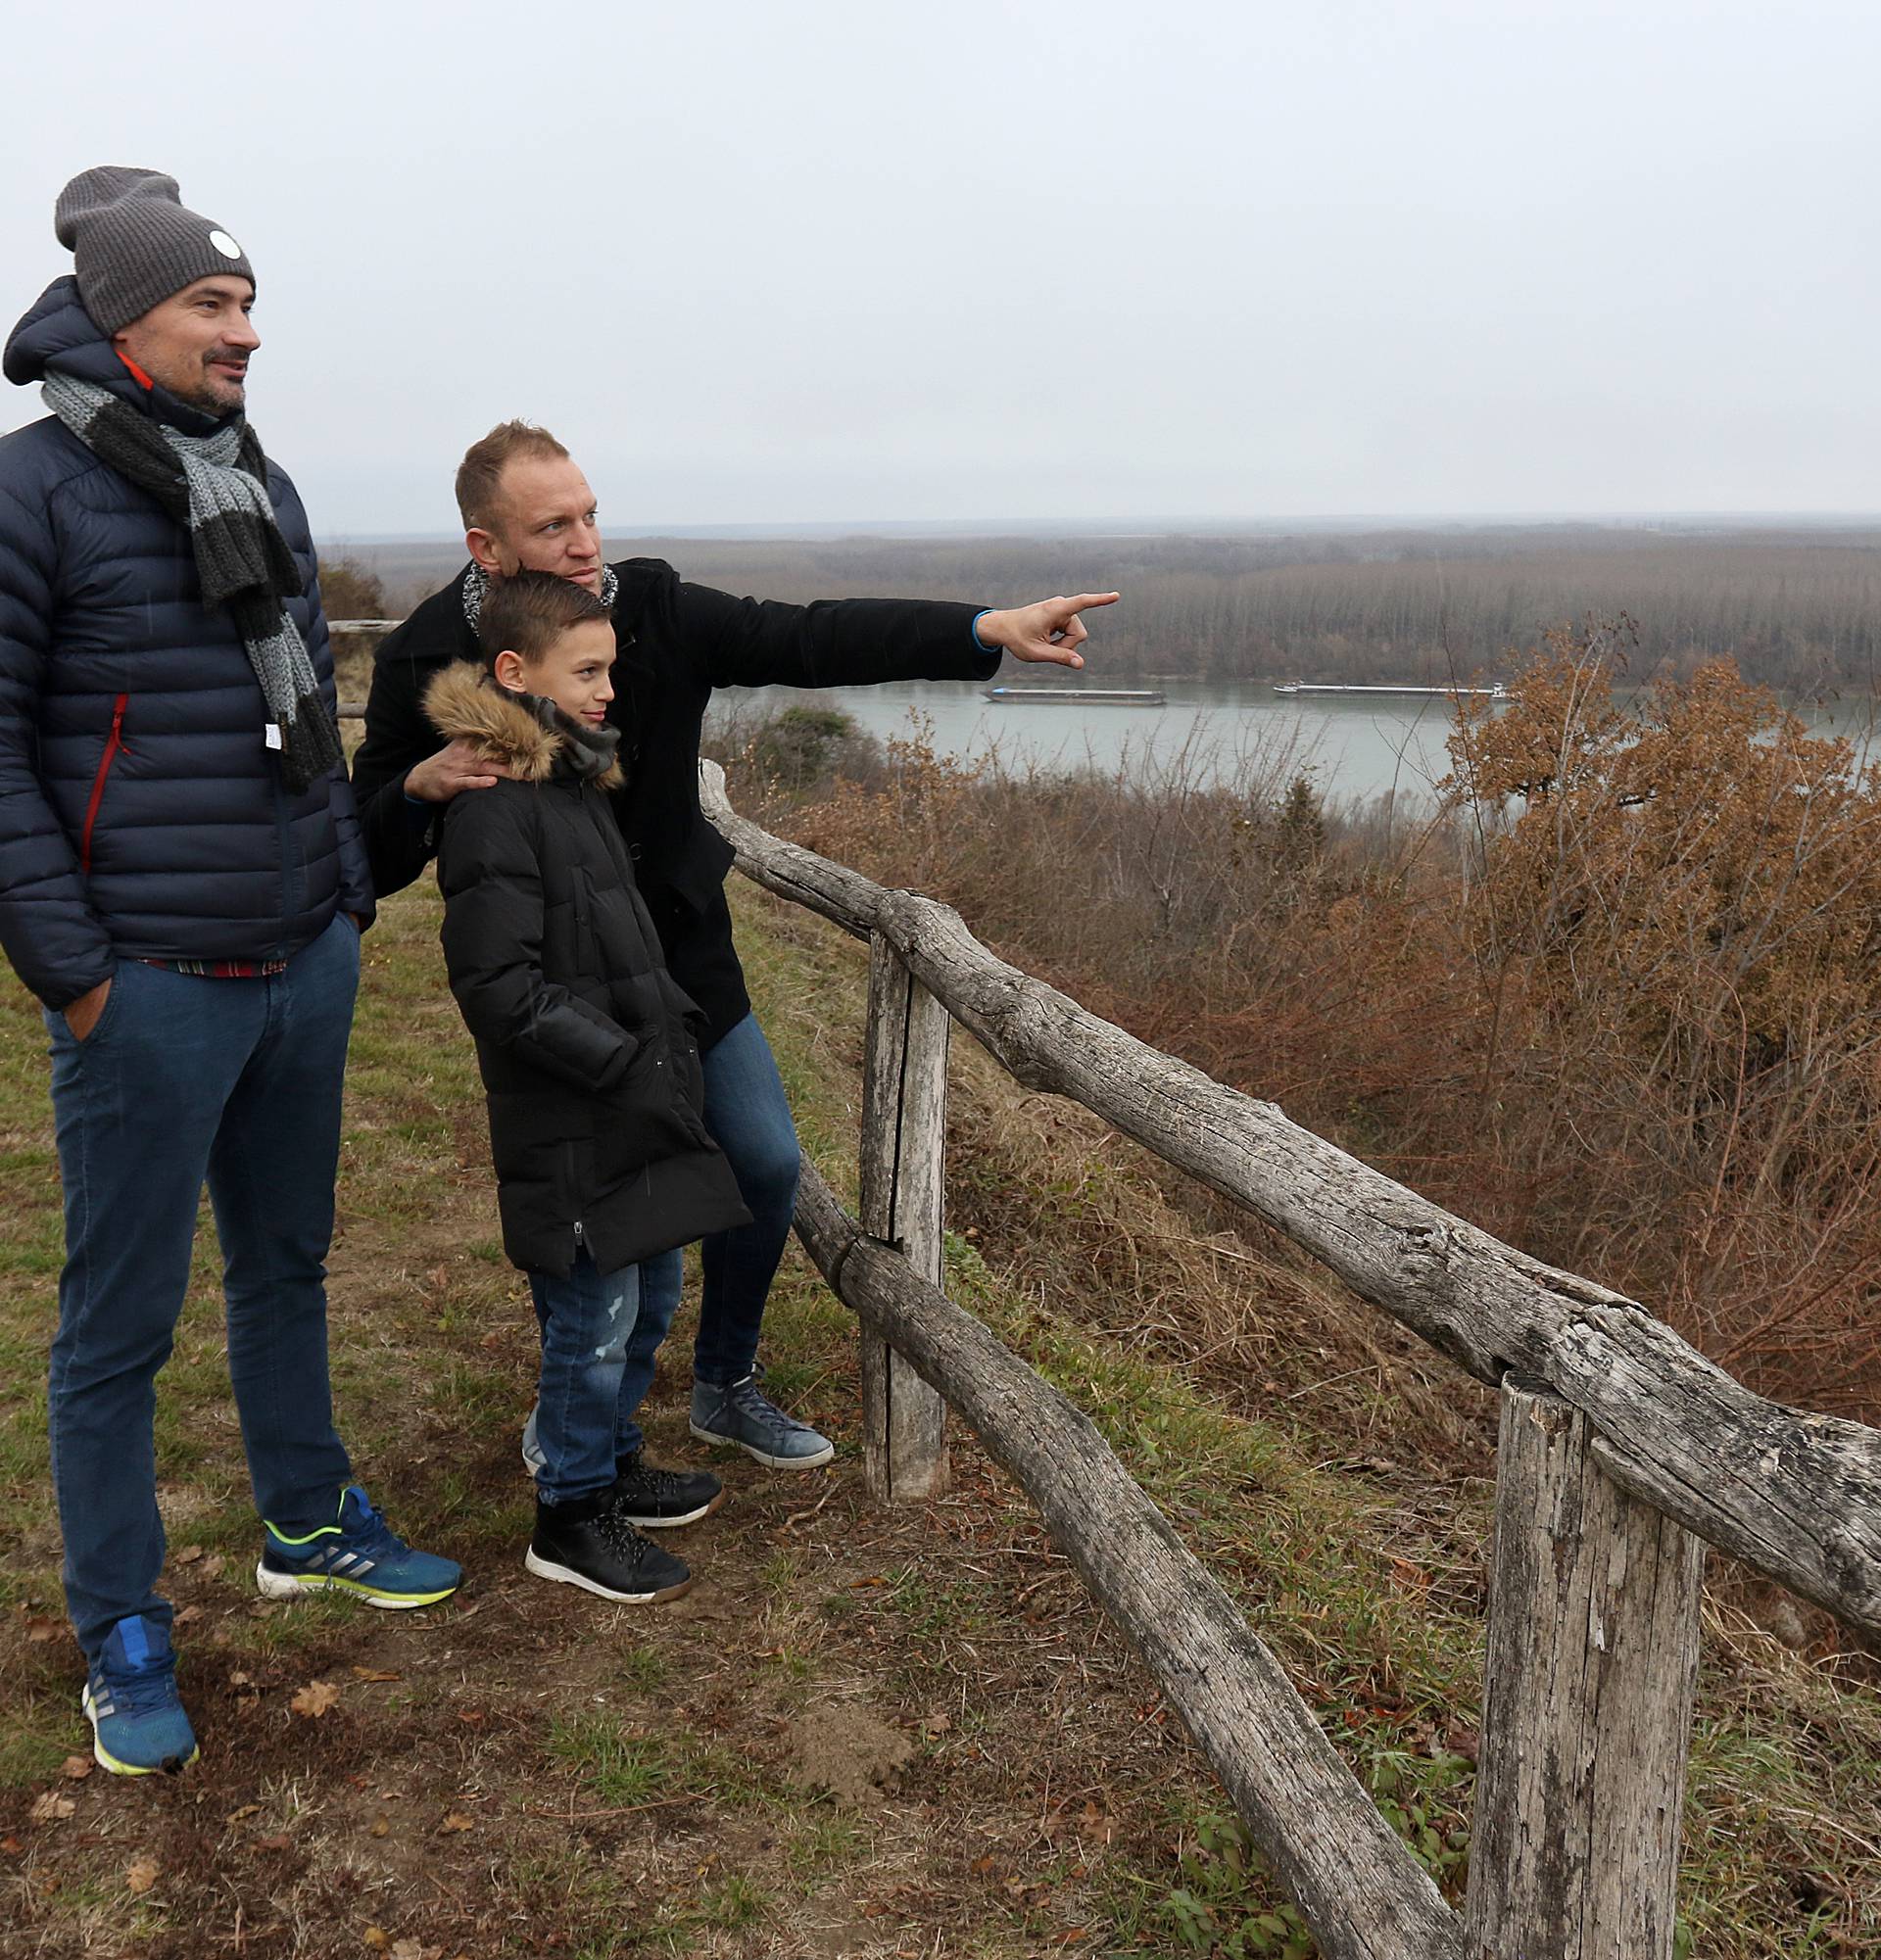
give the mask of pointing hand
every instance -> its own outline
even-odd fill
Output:
[[[989,611],[976,622],[975,631],[983,645],[1000,646],[1019,660],[1082,668],[1085,659],[1077,649],[1089,636],[1079,615],[1083,609],[1115,604],[1121,596],[1116,592],[1054,598],[1014,609]]]

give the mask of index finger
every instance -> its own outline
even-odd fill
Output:
[[[1108,593],[1079,595],[1065,601],[1074,611],[1113,604],[1120,600],[1121,594],[1113,591]]]

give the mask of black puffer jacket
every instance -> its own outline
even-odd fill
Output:
[[[425,693],[425,711],[446,738],[468,737],[518,773],[448,805],[440,856],[445,953],[453,990],[476,1042],[488,1103],[506,1252],[518,1267],[566,1276],[582,1242],[604,1273],[749,1219],[729,1167],[703,1126],[695,1006],[668,975],[607,799],[618,774],[586,784],[567,763],[562,741],[466,662],[438,673]]]
[[[373,897],[348,782],[340,767],[296,795],[283,787],[276,756],[265,747],[263,693],[230,616],[204,606],[188,533],[150,497],[98,458],[51,416],[0,439],[0,946],[30,990],[59,1009],[110,977],[119,958],[284,959],[314,940],[341,908],[369,919]],[[16,328],[5,349],[5,377],[24,386],[55,367],[104,387],[148,414],[198,435],[216,424],[163,392],[140,387],[80,306],[73,280],[58,280]],[[306,588],[289,605],[328,700],[334,690],[308,521],[290,480],[270,464],[266,489]]]
[[[800,605],[745,598],[685,581],[662,559],[619,560],[614,615],[618,652],[608,720],[622,732],[624,786],[611,800],[672,974],[707,1016],[708,1047],[750,1012],[722,886],[734,853],[699,811],[697,779],[701,721],[715,688],[777,685],[820,689],[910,679],[984,679],[996,669],[1001,655],[979,646],[971,632],[979,605],[942,601],[856,598]],[[477,659],[477,641],[462,606],[466,573],[429,598],[379,647],[367,706],[365,740],[354,762],[354,784],[378,892],[387,896],[418,876],[435,848],[435,809],[413,806],[403,790],[404,778],[438,745],[419,705],[424,685],[443,663]]]

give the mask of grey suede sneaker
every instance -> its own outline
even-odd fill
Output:
[[[833,1443],[809,1426],[789,1416],[760,1392],[761,1368],[734,1382],[720,1383],[695,1377],[691,1409],[691,1435],[704,1442],[735,1444],[769,1468],[806,1469],[828,1463],[836,1454]]]

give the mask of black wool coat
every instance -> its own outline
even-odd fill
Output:
[[[970,628],[981,606],[956,602],[861,598],[798,605],[744,598],[682,581],[669,563],[644,558],[617,562],[615,696],[608,720],[621,731],[622,787],[611,793],[612,809],[673,975],[705,1014],[708,1047],[750,1012],[722,886],[734,853],[699,810],[697,777],[701,721],[714,688],[779,685],[818,689],[911,679],[986,679],[1001,657],[979,646]],[[378,649],[367,706],[365,740],[354,762],[353,784],[375,885],[382,897],[416,879],[436,847],[439,813],[405,796],[404,778],[439,745],[420,704],[424,685],[445,664],[482,658],[462,602],[467,566],[455,583],[423,601]]]
[[[432,677],[423,706],[446,738],[467,737],[516,770],[517,778],[455,799],[446,809],[439,867],[446,910],[442,936],[451,985],[476,1043],[487,1100],[506,1253],[518,1267],[567,1277],[582,1244],[604,1273],[749,1219],[729,1166],[703,1125],[696,1007],[669,976],[607,799],[612,782],[587,783],[569,765],[565,741],[489,682],[480,667],[460,662]]]

